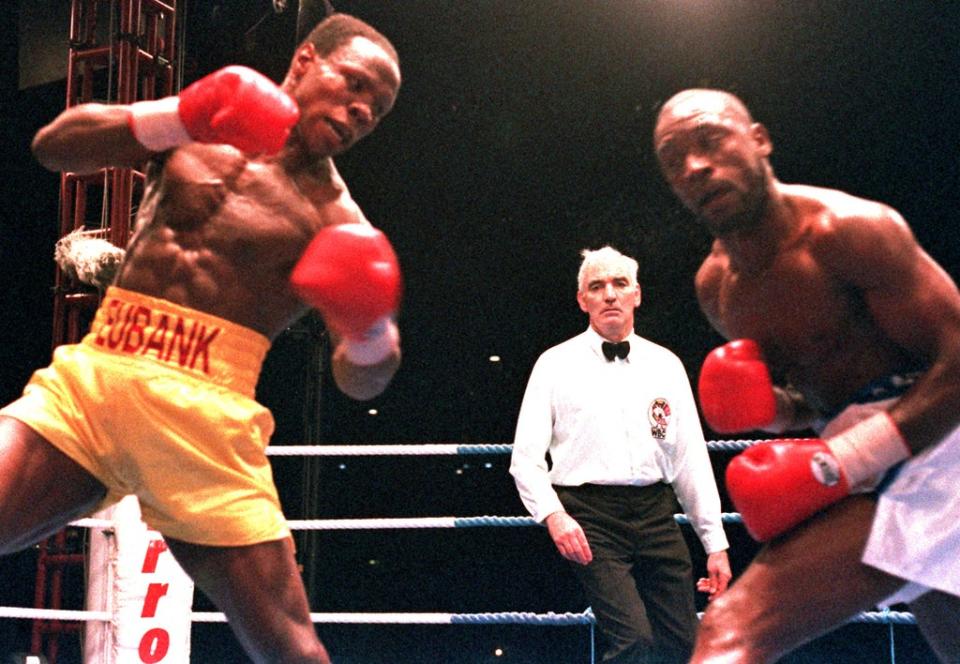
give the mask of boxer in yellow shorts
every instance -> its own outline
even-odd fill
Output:
[[[182,568],[226,616],[236,637],[254,662],[329,664],[330,659],[314,628],[304,586],[264,451],[274,427],[271,415],[253,399],[261,363],[271,341],[312,308],[320,312],[331,334],[331,374],[341,392],[360,400],[382,394],[400,365],[399,331],[392,318],[400,295],[399,265],[384,235],[369,225],[331,159],[371,133],[393,105],[400,86],[399,57],[389,40],[365,22],[339,12],[320,22],[297,47],[281,85],[246,67],[225,67],[194,82],[175,96],[126,104],[76,104],[39,130],[32,143],[33,154],[47,169],[85,175],[107,167],[142,168],[146,174],[132,239],[89,333],[79,344],[58,348],[50,366],[36,373],[21,398],[0,413],[0,555],[22,549],[126,493],[137,494],[145,520],[161,533]]]
[[[35,373],[21,398],[0,411],[27,424],[102,482],[109,491],[102,508],[131,493],[138,497],[145,523],[167,535],[201,545],[242,545],[283,538],[290,534],[281,510],[265,449],[275,426],[270,412],[253,399],[260,367],[271,342],[263,335],[222,319],[141,294],[110,287],[83,343],[57,348],[52,365]]]

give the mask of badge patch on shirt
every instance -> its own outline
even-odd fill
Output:
[[[651,403],[648,410],[648,415],[651,425],[651,432],[654,437],[658,439],[665,439],[671,415],[671,411],[670,406],[667,400],[663,398],[656,398]]]

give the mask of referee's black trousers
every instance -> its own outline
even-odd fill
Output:
[[[691,561],[688,548],[673,514],[679,505],[669,484],[658,483],[650,486],[618,486],[589,484],[573,487],[555,486],[563,507],[583,528],[593,555],[593,561],[587,565],[571,564],[589,602],[606,645],[603,662],[620,664],[684,663],[689,660],[698,624],[695,603]]]

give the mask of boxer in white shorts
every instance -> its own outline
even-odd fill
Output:
[[[862,560],[866,564],[910,582],[881,603],[886,606],[898,603],[909,603],[932,589],[960,596],[960,572],[956,552],[960,552],[960,520],[951,517],[960,513],[960,458],[960,428],[937,445],[890,469],[875,489],[878,496],[876,512]],[[822,437],[829,438],[882,410],[888,410],[905,390],[917,380],[914,376],[896,376],[873,383],[865,392],[870,398],[858,398],[820,431]]]
[[[960,599],[950,561],[956,559],[956,458],[955,432],[960,425],[960,293],[951,277],[925,252],[900,214],[890,206],[835,190],[779,182],[769,161],[774,148],[768,131],[736,96],[722,90],[688,89],[669,98],[658,114],[652,139],[662,173],[674,193],[715,238],[694,280],[701,309],[716,331],[730,341],[707,355],[698,380],[701,411],[712,430],[720,434],[809,432],[853,402],[872,400],[859,398],[859,389],[885,377],[920,372],[899,398],[880,406],[848,428],[840,426],[862,410],[852,406],[820,439],[779,439],[752,446],[727,465],[726,488],[751,535],[766,543],[749,566],[705,611],[692,662],[769,662],[881,602],[905,597],[929,643],[944,662],[960,662]],[[878,496],[874,491],[888,469],[908,460]]]

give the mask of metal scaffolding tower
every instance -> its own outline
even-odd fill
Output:
[[[179,88],[180,76],[176,56],[178,47],[177,0],[72,0],[66,82],[66,108],[86,102],[127,103],[169,95]],[[60,238],[77,230],[124,248],[129,236],[135,198],[142,191],[143,173],[132,169],[106,168],[94,174],[82,175],[67,172],[61,173],[60,198]],[[63,609],[65,582],[72,573],[82,578],[86,537],[83,531],[69,527],[38,545],[35,603],[36,608]],[[101,291],[56,267],[53,312],[53,346],[80,341],[100,301]],[[49,664],[55,664],[61,634],[80,634],[82,623],[37,620],[33,621],[30,654],[45,656]]]

